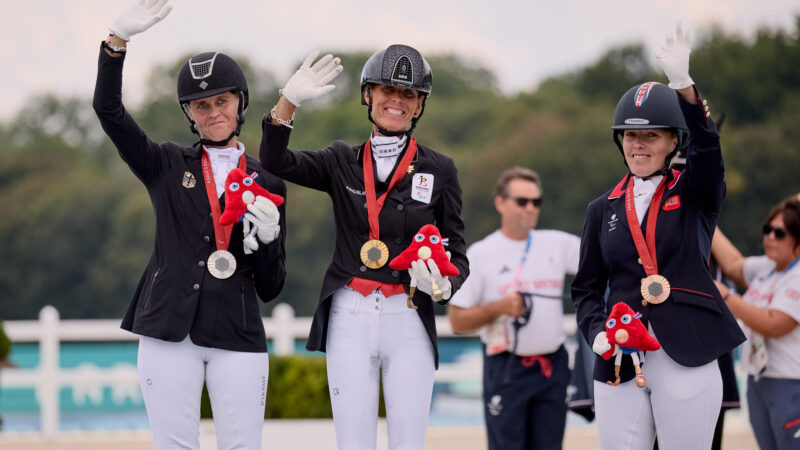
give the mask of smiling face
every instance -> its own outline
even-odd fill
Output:
[[[238,108],[239,96],[231,92],[225,92],[220,94],[208,97],[190,101],[188,107],[188,111],[192,119],[196,122],[197,128],[202,138],[215,141],[220,141],[226,139],[236,129],[238,118]],[[235,145],[236,137],[234,136],[228,144],[220,147],[226,147]]]
[[[667,156],[677,145],[678,139],[672,132],[666,129],[628,129],[623,132],[622,146],[625,159],[631,172],[638,177],[647,177],[663,168]]]
[[[371,96],[372,118],[377,126],[386,130],[394,132],[405,131],[413,117],[421,112],[424,98],[420,93],[412,89],[380,84],[370,85],[364,92],[365,100],[369,105]]]

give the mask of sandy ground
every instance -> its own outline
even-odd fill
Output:
[[[54,437],[42,437],[37,434],[9,433],[0,434],[0,450],[139,450],[152,449],[152,441],[148,430],[136,431],[92,432],[77,432],[63,433]],[[335,435],[332,420],[273,420],[265,422],[262,449],[299,450],[316,450],[335,449]],[[483,450],[487,448],[484,427],[453,427],[433,426],[428,429],[426,446],[427,450]],[[723,443],[724,450],[758,450],[757,446],[745,414],[740,411],[730,411],[726,415]],[[568,426],[563,449],[572,450],[599,450],[596,428],[594,424]],[[201,425],[201,450],[216,450],[213,423],[205,420]],[[378,449],[386,449],[386,425],[382,420],[379,424]]]

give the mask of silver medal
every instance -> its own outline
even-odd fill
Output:
[[[219,279],[226,279],[233,275],[236,269],[236,261],[234,256],[226,250],[217,250],[210,255],[207,262],[207,267],[212,276]]]

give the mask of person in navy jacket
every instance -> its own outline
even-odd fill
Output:
[[[716,359],[744,341],[744,335],[716,289],[708,268],[711,240],[725,193],[724,172],[718,131],[688,72],[690,47],[680,27],[656,57],[670,81],[669,87],[651,81],[634,87],[623,95],[615,111],[613,135],[629,171],[615,187],[588,204],[582,238],[579,268],[571,288],[580,330],[598,356],[611,349],[605,331],[605,321],[613,305],[623,301],[641,315],[641,321],[660,343],[662,349],[646,353],[642,369],[648,385],[645,390],[633,383],[634,371],[629,355],[622,356],[621,384],[615,386],[614,362],[597,356],[594,373],[594,394],[601,447],[605,449],[652,449],[657,434],[660,448],[710,449],[722,397],[722,382]],[[681,173],[669,169],[670,160],[682,145],[688,145],[686,169]]]
[[[432,87],[432,70],[420,53],[407,45],[392,45],[368,58],[361,75],[361,100],[372,123],[372,133],[365,143],[353,146],[338,140],[320,151],[295,151],[287,148],[296,107],[304,100],[314,98],[334,88],[327,84],[342,70],[338,59],[328,54],[312,65],[317,53],[310,55],[282,90],[280,100],[264,121],[260,160],[270,171],[291,182],[328,193],[331,198],[336,229],[335,253],[326,273],[306,348],[326,352],[327,370],[338,449],[364,449],[376,447],[379,385],[381,381],[386,405],[389,449],[424,449],[435,369],[438,357],[433,301],[447,303],[469,274],[461,213],[461,191],[453,159],[417,143],[411,134],[422,114]],[[388,262],[410,245],[415,234],[425,224],[436,224],[443,238],[448,238],[452,262],[459,270],[459,276],[443,277],[432,259],[414,261],[409,273],[390,269]],[[409,306],[412,279],[417,285]]]
[[[265,332],[256,294],[265,302],[277,297],[284,285],[284,205],[277,207],[263,196],[256,197],[244,219],[254,233],[245,239],[245,226],[239,222],[226,230],[220,223],[227,174],[237,166],[271,192],[285,197],[285,182],[264,170],[256,159],[246,154],[243,144],[237,140],[249,99],[244,71],[232,58],[214,51],[193,56],[183,66],[177,79],[178,102],[201,140],[190,148],[173,142],[153,143],[125,109],[121,99],[123,66],[130,38],[164,18],[171,8],[165,0],[142,0],[123,12],[111,27],[112,33],[101,45],[93,105],[103,128],[135,176],[144,184],[153,206],[156,221],[154,249],[123,319],[122,328],[139,335],[137,370],[156,449],[198,449],[201,394],[205,382],[210,396],[219,448],[261,448],[269,364]]]

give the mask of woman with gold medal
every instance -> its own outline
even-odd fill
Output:
[[[613,136],[629,171],[615,187],[589,204],[582,236],[580,262],[572,290],[579,328],[598,356],[611,349],[603,327],[613,304],[624,302],[641,315],[641,321],[658,340],[662,349],[646,353],[641,368],[647,380],[647,388],[637,386],[629,356],[623,356],[620,384],[615,386],[614,360],[596,357],[594,376],[594,398],[601,448],[651,450],[657,435],[660,449],[709,449],[722,399],[722,382],[716,359],[741,343],[745,337],[715,287],[707,266],[712,237],[725,193],[724,174],[719,135],[708,108],[689,76],[689,39],[679,27],[656,58],[670,82],[669,87],[652,81],[632,87],[619,101],[614,115]],[[670,162],[681,146],[687,146],[687,164],[682,173],[670,169]]]
[[[453,159],[417,143],[411,135],[421,116],[432,87],[432,70],[418,51],[405,45],[393,45],[370,56],[363,69],[361,79],[361,98],[372,126],[367,141],[354,146],[336,140],[320,151],[295,151],[287,149],[295,110],[301,103],[330,91],[334,86],[327,84],[342,70],[338,59],[328,54],[315,63],[316,54],[311,54],[282,90],[279,102],[265,118],[260,158],[266,168],[288,181],[328,193],[332,201],[336,232],[334,256],[326,273],[306,348],[326,352],[328,376],[338,449],[376,448],[379,380],[382,384],[387,412],[389,449],[423,449],[438,353],[432,296],[446,303],[466,278],[468,269],[461,214],[461,192]],[[416,232],[425,224],[434,224],[448,240],[452,263],[460,269],[459,277],[443,277],[431,259],[427,265],[419,259],[408,273],[390,269],[388,262],[410,245]],[[406,302],[411,291],[413,305]],[[417,289],[410,289],[412,277]]]

